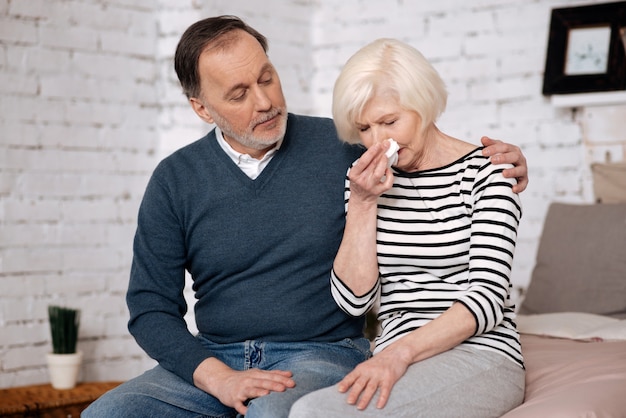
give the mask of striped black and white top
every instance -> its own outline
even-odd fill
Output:
[[[365,295],[358,297],[332,271],[331,286],[334,299],[345,312],[354,316],[362,315],[380,300],[379,317],[382,330],[376,341],[375,353],[443,313],[455,302],[463,303],[474,316],[477,326],[474,335],[463,343],[503,354],[523,367],[519,335],[516,329],[514,307],[510,297],[511,286],[510,277],[518,225],[521,217],[521,204],[518,195],[511,191],[515,180],[504,178],[501,174],[506,165],[492,165],[478,148],[455,162],[440,168],[410,173],[394,171],[394,186],[378,199],[377,243],[379,282]],[[349,199],[349,180],[346,184],[346,205]]]

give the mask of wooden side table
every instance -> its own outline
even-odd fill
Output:
[[[66,390],[56,390],[50,384],[26,386],[4,389],[0,389],[0,417],[23,418],[37,417],[42,418],[78,418],[83,410],[91,403],[107,391],[121,384],[123,382],[88,382],[78,384],[75,388]]]

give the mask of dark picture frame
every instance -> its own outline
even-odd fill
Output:
[[[549,36],[542,92],[545,95],[612,91],[626,89],[626,46],[623,35],[626,30],[626,1],[574,7],[553,9],[551,15]]]

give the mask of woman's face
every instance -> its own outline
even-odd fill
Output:
[[[392,137],[397,142],[400,148],[398,152],[398,161],[394,166],[405,171],[412,171],[418,169],[418,163],[424,147],[421,131],[421,119],[417,112],[401,107],[396,94],[388,90],[376,93],[364,108],[359,118],[355,120],[361,142],[365,147],[369,148]]]

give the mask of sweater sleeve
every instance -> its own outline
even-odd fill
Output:
[[[356,296],[349,287],[345,285],[341,279],[336,274],[333,269],[331,273],[331,293],[338,306],[346,313],[354,317],[358,317],[364,315],[374,304],[376,300],[380,286],[380,280],[377,281],[372,289],[367,293],[361,296]]]
[[[162,366],[193,385],[193,372],[201,362],[211,355],[189,331],[184,318],[187,308],[183,293],[185,282],[185,262],[186,258],[185,239],[181,221],[166,185],[160,182],[155,172],[148,185],[139,211],[129,286],[126,298],[130,313],[129,330],[143,350]]]
[[[473,204],[470,245],[469,276],[469,288],[465,295],[459,299],[472,313],[476,321],[475,335],[480,335],[491,330],[503,321],[507,300],[518,225],[521,217],[521,203],[518,195],[512,192],[513,180],[502,177],[503,165],[495,166],[488,163],[481,167],[477,175],[471,197]]]

